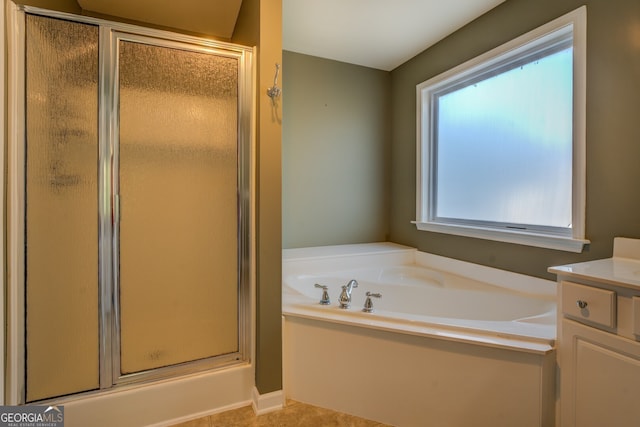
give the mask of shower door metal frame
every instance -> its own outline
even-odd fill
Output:
[[[156,37],[152,31],[144,34],[128,32],[116,29],[110,32],[110,56],[111,62],[108,66],[112,84],[113,92],[110,100],[112,104],[106,106],[106,110],[117,111],[119,103],[119,73],[118,66],[120,41],[139,43],[185,51],[209,54],[238,59],[239,75],[243,74],[241,62],[241,54],[231,53],[213,46],[196,45],[191,41],[161,38]],[[120,375],[120,342],[117,338],[111,341],[112,349],[112,376],[115,384],[134,382],[156,378],[166,377],[167,373],[180,372],[180,374],[203,370],[208,367],[219,366],[229,363],[235,363],[243,352],[242,338],[238,341],[239,351],[227,355],[215,356],[205,360],[187,362],[178,366],[161,367],[146,371],[124,375]],[[120,216],[119,185],[118,173],[119,169],[119,151],[120,147],[119,134],[119,114],[111,114],[111,138],[113,142],[112,153],[113,153],[111,182],[112,186],[114,228],[111,233],[115,241],[113,245],[113,279],[115,295],[119,295],[120,285],[119,268],[119,243],[120,239],[118,225]],[[119,305],[114,301],[114,335],[120,337],[120,320]],[[243,241],[241,223],[238,232],[239,252],[242,253],[249,243]],[[239,308],[238,329],[242,337],[242,296],[238,294]],[[239,87],[238,123],[242,121],[240,112],[242,108],[240,100],[242,92]],[[238,161],[239,182],[245,171],[241,171],[243,162]],[[239,193],[237,198],[240,202],[242,187],[238,185]],[[241,283],[243,276],[242,271],[238,271],[238,278]],[[238,267],[243,264],[241,254],[238,258]]]
[[[25,16],[30,14],[99,26],[98,167],[99,189],[98,202],[99,254],[96,254],[99,267],[99,355],[100,389],[77,393],[87,395],[129,384],[157,380],[236,364],[251,363],[251,343],[254,306],[252,301],[255,285],[253,232],[254,228],[254,132],[254,88],[255,74],[252,48],[165,31],[27,6],[19,6],[10,1],[7,4],[7,43],[9,47],[8,85],[7,204],[7,328],[5,405],[23,404],[26,400],[25,334],[26,330],[25,287],[25,247],[26,141],[25,120],[26,114],[25,73]],[[238,59],[237,162],[238,252],[238,352],[125,375],[120,375],[120,360],[118,290],[118,160],[117,67],[118,44],[119,40],[145,43]],[[54,397],[43,401],[65,402],[70,397]]]

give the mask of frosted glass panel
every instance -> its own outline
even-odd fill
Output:
[[[93,26],[28,15],[26,19],[26,129],[27,133],[26,152],[26,383],[27,401],[31,401],[93,389],[99,387],[98,294],[97,177],[98,29]]]
[[[440,96],[437,100],[437,217],[560,227],[568,227],[571,223],[572,181],[572,49],[570,48]]]
[[[120,177],[120,285],[121,371],[125,374],[238,351],[238,285],[237,88],[238,64],[236,59],[157,46],[121,41],[119,45]]]

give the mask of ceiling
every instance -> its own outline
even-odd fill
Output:
[[[283,0],[283,49],[291,51],[389,71],[393,69],[496,6],[506,0]],[[236,0],[78,0],[78,4],[85,10],[153,24],[231,39],[242,1]]]
[[[283,49],[291,51],[389,71],[400,65],[437,42],[506,0],[283,0]]]
[[[77,0],[82,9],[107,15],[116,16],[136,21],[145,22],[157,25],[186,30],[193,32],[212,35],[228,39],[232,36],[242,0],[182,0],[178,1],[168,0]]]

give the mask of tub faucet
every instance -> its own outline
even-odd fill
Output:
[[[348,309],[350,307],[351,299],[351,295],[353,288],[358,287],[358,281],[351,279],[347,285],[342,286],[342,291],[339,297],[339,302],[340,308],[344,309]]]

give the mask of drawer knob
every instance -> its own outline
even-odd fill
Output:
[[[585,301],[581,300],[577,300],[577,306],[581,309],[585,309],[588,305],[589,304]]]

